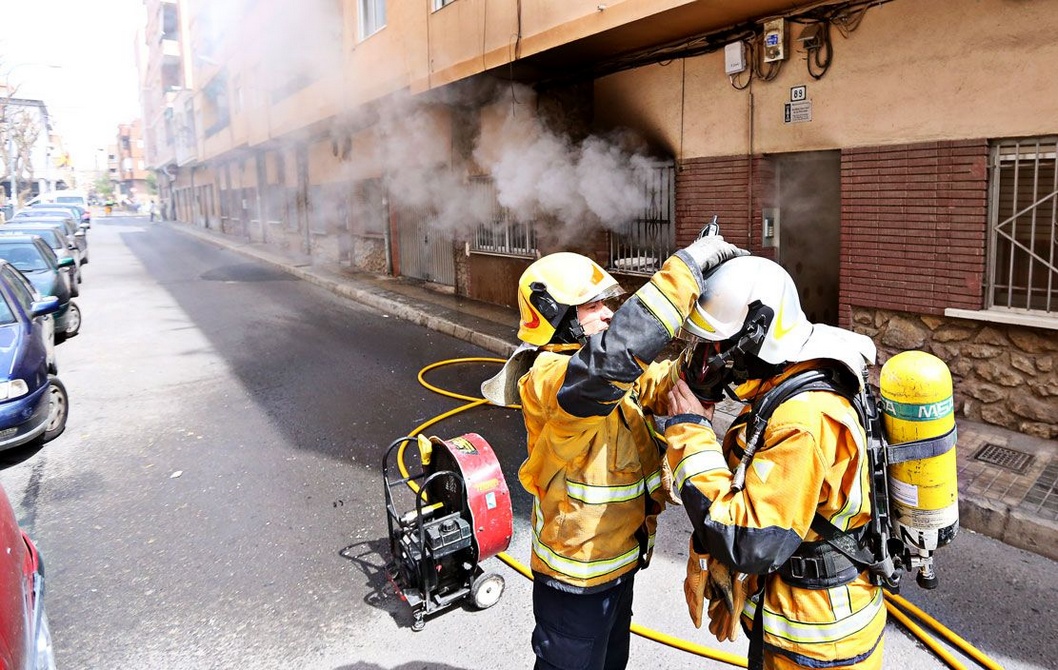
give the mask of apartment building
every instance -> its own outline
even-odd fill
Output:
[[[184,52],[181,98],[146,112],[150,166],[166,178],[176,218],[231,235],[304,252],[318,262],[432,281],[473,299],[514,306],[516,278],[534,257],[563,248],[590,254],[633,289],[671,252],[690,241],[715,214],[726,237],[782,264],[795,277],[809,318],[854,329],[874,337],[883,359],[911,347],[936,353],[953,369],[958,414],[1031,434],[1058,438],[1058,260],[1056,254],[1058,95],[1045,65],[1058,51],[1049,36],[1058,25],[1058,0],[1012,3],[1000,0],[799,2],[794,0],[696,1],[454,0],[408,3],[380,0],[280,0],[209,2],[147,0],[149,29],[174,11]],[[159,139],[168,112],[192,146],[181,159]]]
[[[115,148],[115,162],[111,173],[111,177],[116,186],[116,195],[121,199],[126,199],[130,202],[145,204],[150,198],[148,178],[151,173],[148,169],[145,156],[145,145],[142,133],[142,122],[137,120],[128,124],[119,124],[117,134]]]
[[[143,138],[145,149],[145,158],[156,177],[159,200],[171,210],[167,213],[172,217],[171,207],[174,199],[171,187],[175,179],[173,171],[196,160],[191,60],[188,36],[186,2],[182,0],[144,0],[146,21],[143,31],[143,43],[138,51],[143,115]]]

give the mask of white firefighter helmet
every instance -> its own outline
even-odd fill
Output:
[[[682,325],[686,333],[707,341],[721,342],[745,335],[754,324],[764,329],[760,343],[746,350],[767,363],[779,364],[825,358],[841,361],[859,378],[865,364],[875,362],[874,342],[868,337],[838,328],[810,323],[801,308],[796,287],[791,277],[778,263],[761,257],[745,256],[726,261],[705,277],[703,291],[690,315]]]
[[[600,266],[588,257],[573,252],[557,252],[536,260],[523,273],[518,284],[518,303],[520,315],[519,339],[531,345],[542,346],[550,342],[571,308],[594,301],[618,296],[623,292],[616,280]]]

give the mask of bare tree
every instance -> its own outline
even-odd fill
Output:
[[[3,175],[3,182],[8,185],[14,172],[16,183],[22,187],[17,194],[12,194],[11,199],[16,203],[24,201],[31,191],[34,177],[34,167],[32,157],[32,150],[39,138],[42,128],[39,122],[29,111],[33,106],[27,107],[23,101],[16,97],[17,88],[9,83],[0,97],[0,156],[2,160],[0,171]],[[6,78],[10,81],[9,72]]]

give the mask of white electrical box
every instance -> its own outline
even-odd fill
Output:
[[[732,75],[740,73],[746,70],[746,66],[744,43],[740,41],[729,43],[725,46],[725,74]]]
[[[765,62],[772,62],[784,60],[785,56],[785,40],[786,42],[785,20],[781,18],[767,21],[764,24],[764,32],[763,36],[764,48],[764,55],[762,60]]]

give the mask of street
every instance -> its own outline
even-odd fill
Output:
[[[34,455],[0,472],[0,478],[21,522],[40,548],[47,566],[47,601],[59,668],[108,669],[302,668],[328,670],[531,668],[531,584],[495,557],[483,566],[504,576],[507,587],[497,606],[479,613],[467,604],[430,619],[422,632],[412,632],[409,607],[393,594],[383,572],[388,550],[380,461],[384,447],[420,424],[461,404],[424,389],[415,378],[421,368],[441,360],[493,355],[460,340],[370,310],[270,267],[140,217],[98,217],[89,233],[91,256],[78,302],[84,315],[81,334],[58,346],[59,375],[69,390],[71,410],[66,433]],[[923,592],[909,575],[902,594],[1007,669],[1050,668],[1058,657],[1058,574],[1054,562],[964,530],[950,547],[938,552],[939,589]],[[636,578],[636,622],[672,636],[744,656],[747,641],[721,645],[689,623],[681,589],[689,525],[679,508],[663,513],[653,564]],[[524,430],[518,413],[485,406],[457,415],[426,431],[445,438],[473,431],[487,438],[501,462],[514,505],[515,531],[509,555],[527,564],[529,499],[516,480],[524,453]],[[630,668],[720,668],[729,667],[634,635]],[[944,668],[931,652],[891,620],[885,641],[886,668]],[[496,365],[473,363],[439,368],[428,379],[439,387],[472,396]]]

